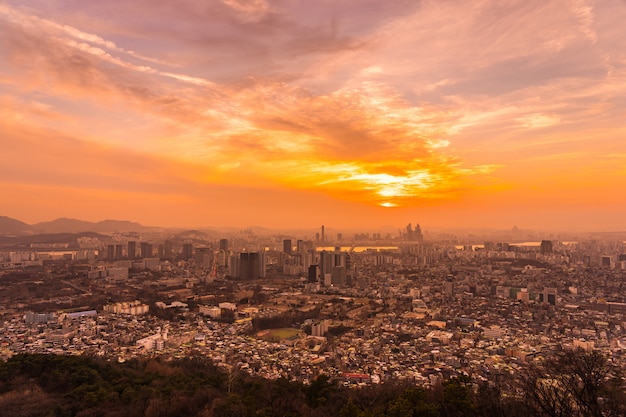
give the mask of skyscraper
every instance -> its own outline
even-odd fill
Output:
[[[226,239],[220,239],[219,244],[219,249],[225,252],[228,251],[228,240]]]
[[[420,225],[418,224],[417,224],[413,233],[414,238],[418,243],[422,244],[423,242],[423,236]]]
[[[321,227],[321,242],[325,242],[325,227],[323,224]]]
[[[291,239],[285,239],[283,242],[283,252],[290,255],[292,254],[292,243]]]

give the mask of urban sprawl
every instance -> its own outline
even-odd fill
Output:
[[[237,371],[273,379],[282,377],[309,383],[322,373],[351,385],[379,384],[394,378],[430,386],[461,373],[487,382],[563,349],[600,350],[616,368],[624,368],[626,293],[622,286],[626,276],[626,250],[623,240],[593,239],[570,242],[526,235],[514,229],[505,241],[464,241],[453,236],[428,236],[417,226],[408,225],[394,234],[362,233],[346,236],[321,230],[308,238],[270,233],[263,235],[246,230],[216,238],[200,232],[82,234],[68,238],[0,249],[0,309],[3,319],[0,335],[0,356],[4,359],[20,353],[87,354],[121,361],[157,355],[167,359],[193,355],[205,357],[227,372]]]

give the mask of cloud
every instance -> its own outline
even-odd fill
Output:
[[[563,146],[615,151],[625,110],[626,43],[619,21],[626,16],[624,5],[578,1],[547,1],[463,2],[454,0],[411,2],[346,1],[318,2],[216,0],[207,2],[114,2],[115,7],[89,2],[62,13],[64,5],[0,6],[0,94],[22,98],[2,104],[13,122],[93,143],[190,166],[203,184],[226,183],[320,191],[337,199],[384,206],[420,205],[426,200],[449,200],[481,187],[504,187],[527,180],[507,173],[520,171],[540,150],[547,157],[563,154]],[[91,181],[104,186],[108,178],[92,176]],[[602,125],[604,141],[594,140]],[[148,5],[152,13],[140,13]]]

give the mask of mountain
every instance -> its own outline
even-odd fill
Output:
[[[128,221],[108,220],[97,222],[93,222],[64,218],[60,218],[52,221],[38,223],[32,226],[33,230],[39,233],[77,233],[90,231],[99,233],[116,232],[138,232],[147,230],[152,228],[145,227],[138,223]]]
[[[32,225],[23,222],[6,216],[0,216],[0,236],[21,236],[37,234],[47,234],[68,233],[73,234],[87,232],[103,233],[120,232],[147,232],[154,231],[158,228],[144,226],[139,223],[129,221],[111,220],[105,220],[97,222],[92,222],[66,218],[61,218],[46,222],[42,222]]]
[[[31,233],[32,229],[30,225],[15,219],[4,216],[0,216],[0,235],[22,235]]]

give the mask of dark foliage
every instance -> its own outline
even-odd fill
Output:
[[[530,366],[514,379],[503,379],[497,383],[477,383],[465,375],[454,377],[431,389],[417,387],[407,383],[394,382],[356,389],[345,387],[326,375],[320,375],[308,385],[281,379],[271,381],[247,376],[236,372],[222,373],[205,358],[187,358],[169,362],[158,359],[135,360],[122,363],[87,357],[44,355],[18,355],[0,364],[0,414],[13,416],[100,417],[132,416],[273,417],[305,416],[310,417],[349,417],[474,416],[513,417],[526,415],[549,416],[610,416],[625,415],[624,386],[621,376],[611,373],[605,358],[598,354],[578,351],[564,353],[539,365]]]

